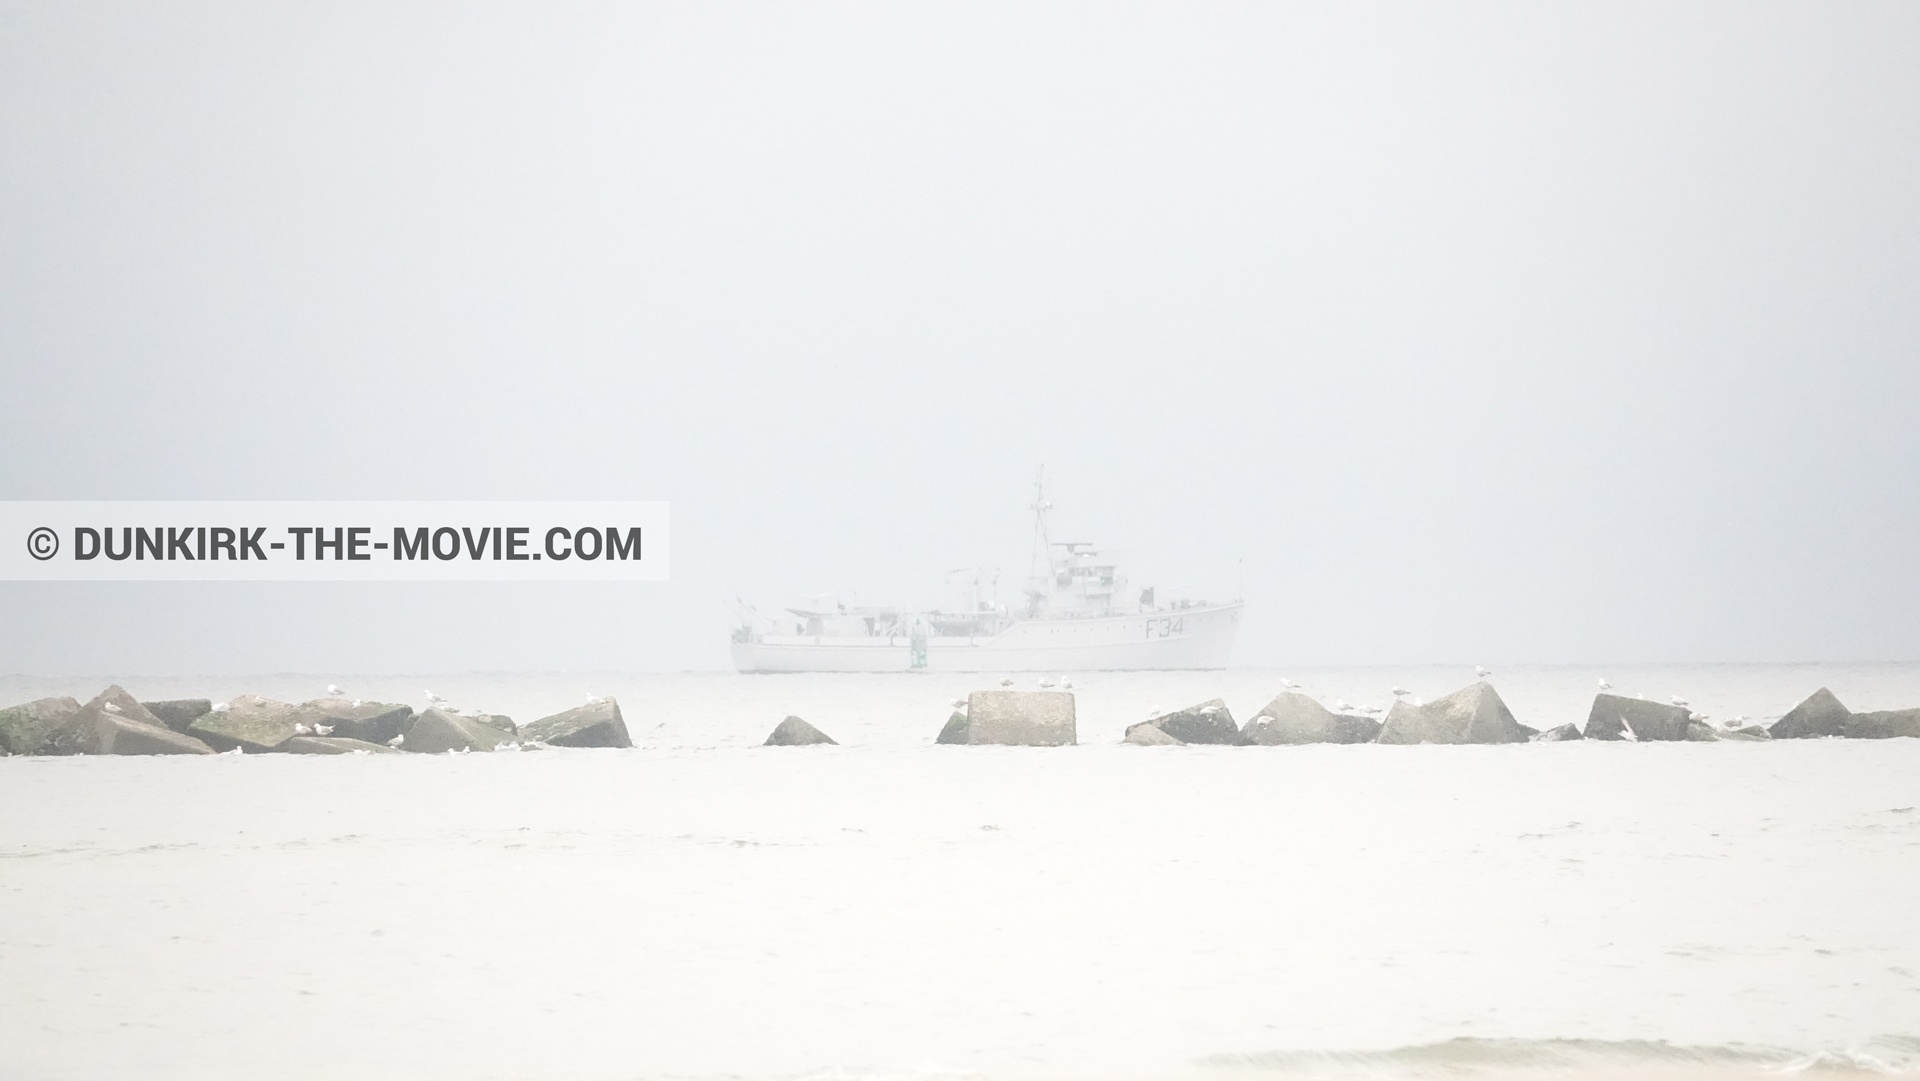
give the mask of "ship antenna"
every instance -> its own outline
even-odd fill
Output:
[[[1036,474],[1034,503],[1030,507],[1035,513],[1034,547],[1032,572],[1034,577],[1052,577],[1051,541],[1047,523],[1047,512],[1052,505],[1044,499],[1044,463]]]

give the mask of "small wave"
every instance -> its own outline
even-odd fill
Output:
[[[1458,1038],[1442,1042],[1375,1051],[1277,1051],[1215,1055],[1202,1060],[1208,1066],[1245,1068],[1288,1075],[1402,1079],[1509,1074],[1743,1075],[1854,1074],[1881,1076],[1920,1073],[1920,1037],[1880,1036],[1857,1047],[1813,1051],[1739,1043],[1699,1046],[1648,1040]]]

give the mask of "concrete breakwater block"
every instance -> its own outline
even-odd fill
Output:
[[[202,741],[169,729],[116,685],[88,702],[52,732],[43,748],[43,753],[62,755],[107,755],[212,754],[214,750]]]
[[[406,730],[413,720],[414,710],[407,705],[330,698],[305,702],[299,708],[298,721],[312,727],[324,726],[331,729],[331,738],[345,738],[383,745]]]
[[[1293,691],[1283,691],[1252,717],[1241,733],[1242,742],[1255,745],[1296,745],[1318,743],[1352,744],[1374,742],[1380,735],[1382,723],[1365,716],[1336,713],[1309,696]]]
[[[280,747],[281,753],[316,755],[334,755],[360,753],[379,754],[399,754],[403,752],[395,748],[352,738],[311,736],[300,736],[296,735]]]
[[[1184,746],[1185,742],[1170,734],[1151,721],[1137,723],[1128,727],[1125,732],[1123,743],[1145,746]]]
[[[1718,738],[1723,741],[1769,741],[1773,738],[1764,727],[1757,725],[1750,725],[1735,729],[1725,730],[1718,733]]]
[[[212,711],[196,719],[189,725],[187,733],[202,740],[218,751],[224,752],[240,746],[247,753],[262,753],[274,751],[297,734],[295,726],[300,720],[301,708],[292,704],[249,694],[234,698],[225,710]]]
[[[1602,693],[1595,696],[1585,730],[1585,738],[1599,740],[1625,740],[1629,731],[1637,741],[1681,741],[1687,739],[1690,712],[1686,708],[1625,696]]]
[[[1835,737],[1844,735],[1851,714],[1829,689],[1822,687],[1783,716],[1768,729],[1774,739]]]
[[[954,713],[936,743],[978,745],[1060,746],[1076,744],[1077,738],[1074,695],[1070,692],[1048,691],[1000,691],[976,691],[969,695],[965,714]]]
[[[798,716],[789,715],[776,726],[764,742],[763,746],[837,745],[837,741]]]
[[[630,748],[632,743],[617,701],[610,697],[530,723],[521,732],[526,738],[556,746],[584,748]]]
[[[81,703],[70,697],[49,697],[9,707],[0,711],[0,752],[16,755],[39,754],[52,733],[81,710]]]
[[[1242,743],[1241,733],[1223,699],[1216,698],[1183,709],[1153,717],[1143,723],[1151,725],[1185,744],[1238,745]]]
[[[1417,707],[1400,699],[1390,710],[1376,742],[1384,744],[1492,744],[1529,742],[1538,731],[1519,723],[1489,683],[1482,681]]]
[[[1920,738],[1920,708],[1850,714],[1842,727],[1842,736],[1855,739]]]
[[[1577,741],[1584,738],[1580,729],[1572,723],[1567,723],[1543,731],[1533,738],[1533,742],[1548,742]]]
[[[210,712],[213,703],[208,699],[185,699],[181,700],[168,700],[140,703],[165,726],[177,732],[186,732],[193,720]]]
[[[417,715],[406,733],[402,748],[409,752],[430,754],[451,751],[493,751],[499,744],[514,742],[513,734],[479,719],[437,709],[429,709]]]
[[[934,742],[938,745],[966,744],[968,717],[964,711],[957,710],[952,712]]]

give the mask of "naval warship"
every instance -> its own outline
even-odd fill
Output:
[[[1090,542],[1052,541],[1043,485],[1035,483],[1034,571],[1024,584],[1024,604],[1004,605],[983,586],[978,570],[949,572],[944,601],[936,610],[916,611],[893,606],[849,607],[828,594],[814,597],[808,604],[769,615],[739,600],[735,607],[741,622],[732,635],[731,654],[736,670],[745,673],[860,672],[1061,672],[1114,670],[1219,669],[1228,664],[1242,608],[1242,601],[1156,600],[1154,588],[1132,588],[1119,567]]]

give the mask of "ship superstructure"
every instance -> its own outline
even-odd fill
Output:
[[[1155,590],[1131,587],[1120,567],[1091,542],[1052,540],[1043,483],[1035,482],[1034,559],[1019,605],[1000,603],[997,576],[984,585],[978,570],[950,571],[942,604],[927,612],[892,606],[848,607],[829,594],[814,597],[807,605],[767,615],[742,602],[735,606],[741,620],[730,650],[740,672],[913,672],[1146,670],[1223,668],[1229,662],[1242,602],[1156,601]]]

